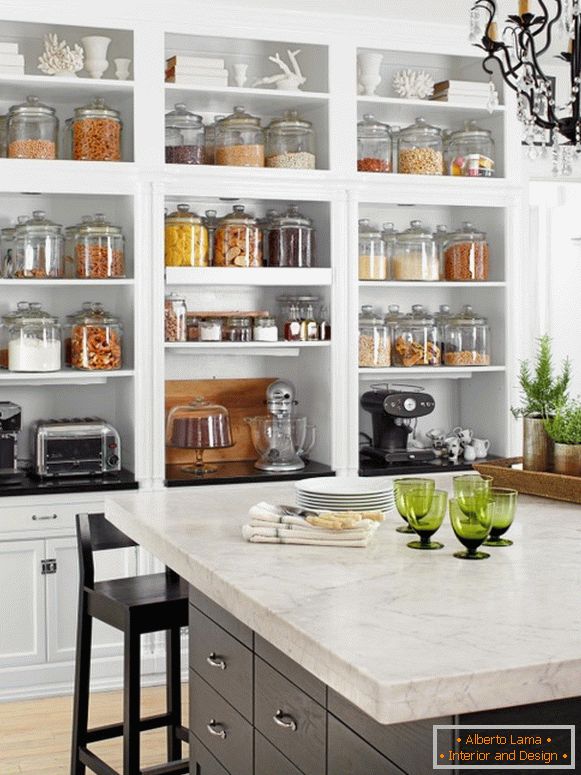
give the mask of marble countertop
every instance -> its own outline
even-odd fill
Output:
[[[447,519],[437,536],[446,548],[435,552],[417,552],[405,546],[410,537],[394,532],[401,520],[396,513],[389,516],[367,549],[248,544],[240,538],[249,507],[260,500],[292,504],[294,489],[291,484],[249,484],[130,494],[110,494],[106,501],[106,515],[117,526],[221,606],[379,722],[387,724],[581,695],[581,506],[521,496],[516,521],[510,532],[514,547],[490,549],[491,559],[478,562],[459,561],[451,555],[460,548]],[[448,487],[452,482],[445,476],[438,485]]]

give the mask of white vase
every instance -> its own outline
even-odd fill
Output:
[[[248,65],[243,63],[238,63],[233,65],[234,80],[237,87],[242,88],[246,84],[247,80],[247,75]]]
[[[108,67],[107,54],[108,48],[111,42],[110,38],[103,36],[86,36],[81,39],[85,53],[85,69],[89,74],[91,78],[100,79]]]
[[[118,80],[129,80],[129,71],[131,59],[127,58],[117,58],[113,60],[116,67],[115,75]]]
[[[363,52],[358,55],[358,63],[359,83],[363,88],[363,92],[366,96],[370,96],[374,94],[377,87],[381,82],[381,77],[380,70],[384,55],[371,52]]]

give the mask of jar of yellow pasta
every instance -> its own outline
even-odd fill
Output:
[[[209,266],[208,251],[208,232],[202,218],[190,210],[189,204],[179,204],[176,211],[167,215],[165,222],[165,265],[173,267],[202,267]]]

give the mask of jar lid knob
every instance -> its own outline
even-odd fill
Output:
[[[181,102],[177,103],[175,103],[174,107],[176,111],[187,111],[187,107],[185,103]]]
[[[40,104],[40,100],[38,96],[29,95],[26,99],[27,104],[33,106],[39,105]]]
[[[189,205],[185,203],[177,204],[177,208],[178,212],[188,212],[190,209]]]
[[[245,206],[243,205],[234,205],[233,210],[234,212],[239,213],[244,213],[245,209]]]
[[[34,219],[39,220],[44,220],[46,216],[46,212],[43,210],[34,210],[32,214]]]
[[[396,304],[390,304],[388,307],[388,312],[393,313],[399,313],[400,309],[400,305]]]
[[[422,227],[422,221],[420,220],[412,220],[410,223],[411,228],[416,229],[418,229]]]
[[[366,226],[370,224],[370,220],[367,218],[361,218],[363,219],[359,219],[359,226]]]
[[[393,222],[387,222],[383,224],[383,228],[386,230],[394,230],[395,228],[395,226]]]
[[[210,210],[206,210],[205,213],[208,218],[212,218],[216,217],[217,213],[217,211],[212,209],[208,209]]]

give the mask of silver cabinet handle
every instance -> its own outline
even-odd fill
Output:
[[[278,725],[286,729],[293,731],[297,731],[297,723],[293,717],[288,714],[283,713],[283,711],[279,709],[273,717],[273,721]]]
[[[58,518],[58,515],[56,513],[52,514],[39,516],[35,514],[33,515],[32,516],[32,520],[35,521],[41,521],[54,520]]]
[[[211,667],[216,668],[223,670],[227,669],[227,664],[223,658],[219,657],[212,651],[206,659],[207,662]]]
[[[223,740],[227,738],[227,733],[225,727],[221,724],[217,722],[212,718],[207,725],[207,729],[210,734],[219,737]]]

